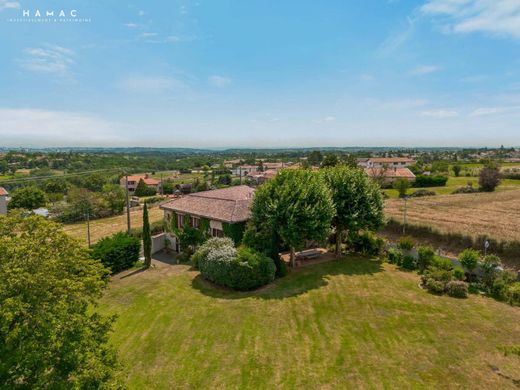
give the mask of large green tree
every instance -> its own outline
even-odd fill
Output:
[[[331,192],[320,174],[307,170],[281,170],[276,177],[259,187],[255,194],[252,207],[252,216],[249,228],[254,231],[256,235],[261,237],[267,243],[276,247],[270,253],[277,252],[280,246],[290,248],[292,265],[294,265],[295,251],[303,248],[307,240],[323,241],[328,235],[334,213],[334,207]],[[251,237],[251,232],[247,235]]]
[[[40,189],[34,186],[30,186],[24,187],[18,189],[13,192],[9,204],[9,209],[21,208],[31,210],[41,207],[46,206],[47,199],[45,193]]]
[[[0,216],[0,383],[7,388],[99,388],[112,383],[116,361],[114,352],[108,344],[108,333],[111,329],[112,319],[100,316],[95,310],[96,302],[107,283],[107,270],[97,261],[90,258],[88,251],[75,240],[64,233],[59,225],[37,216],[23,217],[19,215]]]
[[[332,225],[335,229],[336,241],[336,254],[341,256],[341,245],[344,233],[348,231],[356,232],[362,229],[368,229],[373,230],[377,228],[382,224],[384,219],[383,208],[383,198],[379,186],[364,173],[361,169],[353,168],[346,166],[339,166],[331,168],[323,169],[321,172],[327,184],[331,191],[335,207],[335,215],[332,220]]]

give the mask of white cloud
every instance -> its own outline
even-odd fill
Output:
[[[129,93],[146,94],[158,94],[168,92],[184,86],[182,82],[176,79],[170,77],[140,76],[129,77],[119,81],[116,86],[122,90]]]
[[[145,15],[145,11],[143,10],[139,10],[138,12],[138,16],[144,16]]]
[[[65,75],[65,74],[69,73],[70,67],[74,62],[75,51],[55,45],[45,45],[44,47],[38,48],[28,48],[23,51],[25,55],[23,59],[19,61],[23,68],[30,71],[40,73],[48,73]]]
[[[385,57],[390,55],[398,49],[403,45],[413,36],[415,28],[415,20],[408,18],[407,21],[407,26],[404,30],[389,36],[383,42],[377,49],[377,55],[381,57]]]
[[[445,17],[441,22],[443,26],[443,32],[463,33],[482,32],[494,35],[511,37],[516,39],[520,39],[520,1],[516,0],[429,0],[420,8],[424,14]]]
[[[441,68],[437,66],[433,65],[422,65],[413,69],[411,72],[412,75],[424,75],[433,73],[439,71]]]
[[[495,107],[481,107],[474,110],[469,114],[470,117],[474,117],[494,115],[497,114],[510,113],[516,111],[518,111],[520,108],[519,106],[497,106]]]
[[[428,100],[419,98],[406,98],[404,99],[389,100],[380,102],[376,100],[374,101],[380,108],[392,110],[404,110],[411,109],[423,106],[428,104]]]
[[[124,126],[89,114],[73,112],[52,111],[28,108],[21,109],[5,108],[0,108],[0,123],[2,123],[2,138],[5,143],[22,143],[26,145],[47,145],[51,146],[70,145],[79,145],[82,141],[87,141],[92,144],[103,144],[108,141],[122,141],[124,132]]]
[[[333,116],[326,116],[324,119],[325,122],[332,122],[336,120],[337,119]]]
[[[140,25],[136,23],[128,22],[130,23],[124,23],[123,25],[129,28],[136,28],[140,27]]]
[[[438,110],[429,110],[421,112],[421,115],[429,117],[440,118],[450,118],[459,116],[458,112],[454,110],[444,109],[440,109]]]
[[[1,0],[0,1],[0,11],[2,11],[4,9],[17,9],[21,8],[21,4],[17,1]]]
[[[230,84],[232,80],[229,78],[222,76],[217,75],[213,75],[208,77],[208,82],[212,85],[218,87],[224,87]]]
[[[138,37],[138,38],[145,39],[149,38],[153,38],[157,36],[158,36],[158,34],[154,32],[142,32]]]

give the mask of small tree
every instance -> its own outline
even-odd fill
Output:
[[[452,168],[455,176],[458,177],[460,176],[460,173],[462,169],[461,165],[457,164],[452,167]]]
[[[394,181],[392,185],[394,189],[396,189],[399,193],[399,197],[402,198],[406,197],[407,191],[411,186],[409,181],[405,179],[399,179],[395,181]]]
[[[145,183],[143,179],[140,179],[136,188],[135,193],[134,191],[135,196],[141,197],[144,196],[151,196],[156,194],[156,192],[154,188],[150,187]]]
[[[21,208],[31,210],[41,207],[45,206],[47,199],[45,193],[40,189],[34,186],[30,186],[26,187],[23,187],[16,190],[12,193],[11,201],[9,203],[9,209]]]
[[[151,255],[152,245],[150,228],[147,204],[145,202],[143,212],[143,223],[142,236],[143,242],[144,264],[145,268],[149,268],[151,265]]]
[[[479,183],[481,191],[490,192],[496,191],[495,190],[498,185],[500,181],[500,173],[498,168],[490,167],[486,167],[481,170],[479,178]]]
[[[328,154],[330,155],[326,155],[321,164],[322,169],[323,168],[328,167],[333,167],[339,164],[339,160],[337,155],[333,154]]]
[[[124,232],[120,232],[108,237],[104,238],[92,246],[92,257],[98,260],[107,267],[110,267],[112,273],[118,273],[131,267],[138,261],[141,244],[139,238],[131,236]]]
[[[467,272],[472,272],[476,267],[480,256],[479,252],[473,249],[469,248],[463,251],[459,254],[458,259],[463,266],[469,271]]]

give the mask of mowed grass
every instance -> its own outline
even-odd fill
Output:
[[[520,230],[518,226],[520,219],[520,189],[502,192],[488,193],[464,194],[426,197],[409,199],[408,202],[407,218],[409,222],[422,225],[428,225],[436,228],[441,231],[446,232],[460,233],[466,235],[476,237],[480,235],[485,235],[501,240],[520,240]],[[388,199],[385,203],[385,214],[400,221],[403,219],[404,201],[400,199]]]
[[[90,221],[91,244],[98,241],[102,238],[118,232],[127,230],[127,217],[126,212],[122,215]],[[79,222],[77,223],[64,225],[64,231],[68,234],[78,239],[87,243],[87,226],[86,222]],[[131,228],[138,228],[142,227],[142,209],[131,211]],[[149,209],[149,219],[150,223],[160,221],[163,217],[164,213],[157,205]]]
[[[100,312],[118,315],[111,341],[118,350],[128,388],[179,389],[264,389],[283,388],[292,389],[341,388],[362,389],[447,388],[514,389],[514,380],[520,380],[520,359],[502,354],[496,346],[520,343],[520,309],[484,297],[474,296],[464,300],[430,294],[418,287],[419,278],[416,274],[399,271],[394,266],[352,255],[346,259],[302,268],[256,292],[239,293],[217,288],[202,279],[197,272],[181,265],[148,270],[112,282],[101,302]]]

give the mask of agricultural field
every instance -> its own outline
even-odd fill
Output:
[[[451,176],[448,180],[445,187],[410,188],[408,191],[409,194],[415,191],[420,190],[426,190],[435,192],[438,195],[445,195],[450,194],[458,188],[467,186],[470,182],[474,188],[479,188],[478,177],[457,177]],[[497,187],[497,191],[506,191],[511,190],[520,189],[520,180],[504,179],[500,181],[500,185]],[[398,191],[394,189],[385,189],[384,192],[391,198],[398,198]]]
[[[127,217],[125,212],[125,214],[112,217],[94,220],[90,221],[91,243],[95,243],[102,238],[118,232],[127,230]],[[87,243],[87,226],[86,222],[81,222],[77,223],[64,225],[64,231],[68,234],[86,243]],[[131,228],[138,228],[142,227],[142,209],[131,211]],[[157,206],[149,208],[149,217],[150,223],[160,221],[163,217],[163,211]]]
[[[350,256],[345,259],[300,268],[264,288],[250,292],[234,292],[216,287],[200,277],[199,273],[184,265],[164,266],[115,278],[101,301],[100,312],[118,315],[111,341],[118,350],[124,380],[130,389],[151,388],[194,388],[201,389],[230,388],[253,389],[282,388],[472,388],[515,389],[520,378],[520,358],[504,355],[497,347],[519,343],[520,337],[520,309],[485,297],[473,295],[464,300],[431,294],[418,287],[418,274],[396,270],[395,266],[358,256]]]
[[[520,240],[520,231],[518,227],[520,219],[520,189],[490,193],[463,194],[451,195],[443,195],[408,199],[408,221],[415,224],[431,226],[443,232],[459,233],[475,237],[481,235],[487,235],[496,239],[509,241]],[[392,217],[399,220],[403,220],[404,201],[400,199],[388,199],[385,203],[385,212],[388,217]]]

